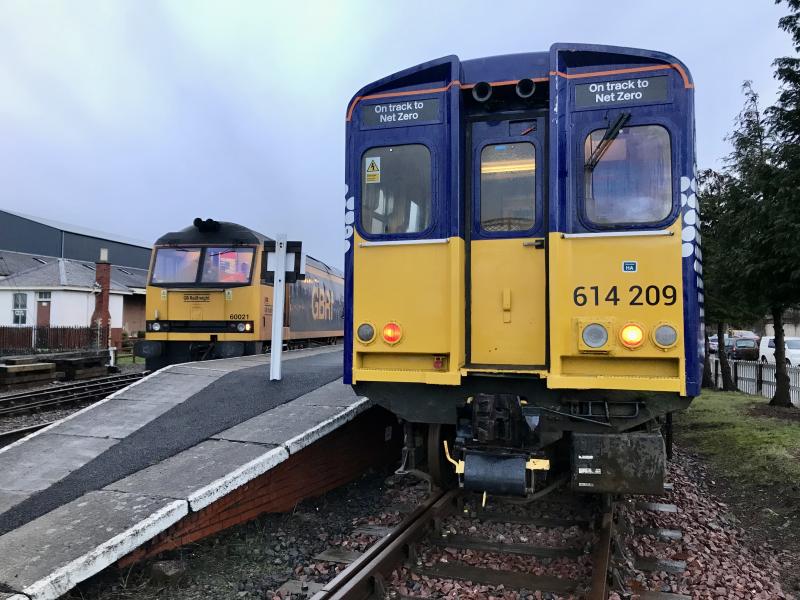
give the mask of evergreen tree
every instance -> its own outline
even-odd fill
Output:
[[[734,211],[738,204],[732,196],[738,192],[735,180],[728,174],[708,169],[698,173],[698,199],[702,208],[701,230],[703,242],[704,274],[704,303],[706,324],[715,326],[718,338],[718,356],[720,361],[723,387],[726,391],[735,389],[727,359],[724,343],[726,324],[754,320],[763,314],[759,307],[751,306],[744,293],[744,281],[739,276],[736,262],[730,259],[730,249],[737,244]],[[707,354],[704,377],[705,385],[711,386],[710,365]]]
[[[789,395],[789,380],[785,370],[785,351],[783,325],[783,315],[787,309],[800,303],[800,226],[800,56],[800,0],[778,0],[778,4],[785,2],[791,13],[780,19],[779,26],[791,36],[795,55],[776,59],[774,63],[776,70],[775,75],[781,86],[778,101],[766,111],[768,124],[774,147],[773,154],[774,167],[773,178],[774,196],[772,208],[776,229],[773,239],[778,248],[777,255],[772,262],[781,261],[780,269],[776,271],[773,284],[775,291],[771,305],[775,332],[776,379],[779,384],[771,404],[792,406]]]
[[[728,166],[734,182],[726,199],[730,210],[730,230],[732,234],[732,245],[726,248],[726,254],[734,264],[742,284],[741,301],[749,310],[767,310],[772,314],[775,331],[776,391],[770,404],[781,406],[791,406],[788,374],[786,369],[783,324],[783,313],[800,300],[800,246],[797,242],[800,231],[800,214],[794,194],[788,193],[785,187],[789,178],[782,155],[783,147],[774,127],[760,107],[758,95],[747,81],[744,85],[745,104],[737,119],[736,128],[729,138],[733,146]]]

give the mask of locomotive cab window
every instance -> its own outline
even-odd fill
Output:
[[[536,172],[535,146],[527,141],[522,143],[510,143],[485,146],[481,152],[480,179],[480,225],[482,230],[492,232],[526,231],[535,225],[535,206]]]
[[[365,152],[362,159],[361,213],[361,225],[365,233],[374,235],[419,233],[425,230],[432,224],[431,153],[426,146],[418,144],[372,148]]]
[[[254,253],[253,248],[232,248],[213,247],[206,248],[201,278],[201,283],[249,283]]]
[[[672,193],[671,146],[669,133],[664,127],[653,125],[624,127],[615,133],[610,129],[599,129],[591,132],[584,140],[584,203],[585,215],[591,223],[603,226],[618,224],[656,224],[671,215],[673,202]]]
[[[178,283],[192,283],[196,282],[201,251],[201,248],[159,248],[156,253],[151,280],[152,284]]]

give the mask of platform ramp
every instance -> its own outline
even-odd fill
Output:
[[[130,562],[203,537],[266,512],[290,509],[299,499],[319,494],[356,477],[359,471],[395,454],[399,436],[391,421],[337,378],[320,385],[312,370],[329,373],[328,366],[341,360],[340,350],[295,354],[286,364],[284,382],[254,384],[254,369],[267,363],[260,357],[176,366],[161,371],[63,422],[0,452],[1,493],[7,507],[0,515],[0,526],[7,528],[0,537],[0,592],[15,600],[56,598],[104,568],[121,560]],[[46,453],[61,454],[55,444],[63,438],[69,449],[38,475],[33,472]],[[117,461],[134,455],[140,449],[139,467],[116,478]],[[240,414],[233,419],[223,411],[197,415],[196,408],[214,402]],[[178,428],[188,430],[178,442],[153,438]],[[15,467],[20,486],[4,472]],[[29,467],[13,466],[20,460]]]

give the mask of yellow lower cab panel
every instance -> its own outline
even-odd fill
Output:
[[[645,236],[630,235],[606,236],[567,236],[551,232],[549,240],[550,270],[550,370],[548,388],[641,390],[685,392],[685,369],[683,353],[683,299],[680,225],[676,222],[664,231]],[[589,324],[600,324],[606,332],[607,342],[596,348],[588,346],[583,338],[583,331]],[[656,343],[655,332],[662,325],[675,330],[674,342],[665,346]],[[626,339],[626,332],[632,332],[633,337]]]
[[[464,356],[463,332],[464,324],[464,253],[463,240],[456,238],[415,243],[371,243],[356,235],[354,242],[354,306],[353,381],[400,381],[456,385],[460,382]],[[390,322],[400,330],[400,338],[390,343],[384,340],[383,329]],[[365,324],[371,326],[374,332],[373,339],[365,341],[358,338],[358,328]]]

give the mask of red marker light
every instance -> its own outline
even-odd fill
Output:
[[[388,322],[383,328],[382,335],[385,342],[389,344],[395,344],[401,339],[402,335],[402,330],[398,323],[392,322]]]

